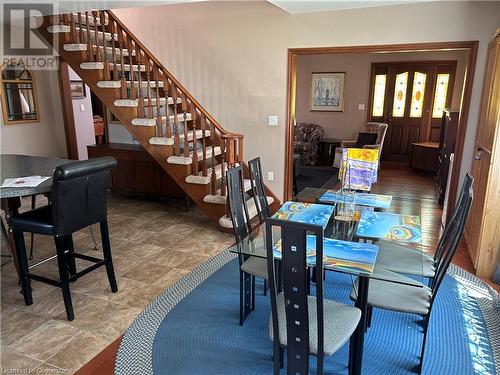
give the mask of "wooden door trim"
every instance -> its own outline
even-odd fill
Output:
[[[455,42],[433,42],[401,44],[327,47],[309,48],[292,48],[288,49],[286,120],[285,145],[285,153],[284,200],[292,199],[293,153],[293,137],[294,133],[293,122],[295,114],[295,97],[296,59],[298,55],[352,53],[385,52],[420,51],[428,50],[433,51],[447,49],[462,49],[467,51],[467,66],[464,81],[464,89],[460,115],[458,125],[455,155],[449,190],[448,212],[451,212],[455,202],[462,159],[468,117],[478,49],[478,41],[459,41]]]
[[[67,158],[70,159],[78,160],[78,152],[76,132],[70,85],[68,64],[61,59],[59,59],[59,63],[58,76],[60,92],[60,97],[63,119],[66,144]]]

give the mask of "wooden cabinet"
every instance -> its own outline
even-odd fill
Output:
[[[500,259],[500,28],[495,37],[488,47],[487,61],[481,101],[479,121],[476,136],[471,172],[474,178],[474,198],[471,211],[466,228],[466,240],[469,251],[478,276],[492,277]]]
[[[415,143],[412,143],[411,160],[411,164],[412,168],[416,169],[430,173],[435,174],[438,168],[438,158],[439,144],[436,142],[419,142]]]
[[[113,191],[126,193],[141,194],[156,196],[181,198],[186,196],[184,191],[176,183],[140,145],[116,143],[109,143],[87,146],[87,149],[89,158],[108,156],[112,156],[116,158],[118,163],[116,168],[112,172],[111,186],[110,187]]]
[[[440,131],[439,150],[438,157],[438,170],[436,176],[436,184],[438,196],[438,204],[442,206],[444,202],[446,192],[451,154],[455,153],[455,148],[459,116],[459,111],[448,109],[444,109]]]

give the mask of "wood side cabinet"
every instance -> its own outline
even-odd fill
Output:
[[[111,190],[122,193],[148,195],[160,197],[169,197],[182,198],[186,196],[183,190],[140,145],[116,143],[107,143],[87,146],[87,149],[89,158],[108,156],[114,156],[117,160],[117,167],[112,171],[111,186]]]

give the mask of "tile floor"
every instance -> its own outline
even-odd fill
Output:
[[[121,335],[135,318],[150,301],[207,258],[230,246],[233,242],[232,235],[220,232],[195,205],[186,213],[183,201],[171,201],[166,204],[111,195],[109,203],[109,222],[112,251],[119,292],[114,294],[110,290],[104,267],[84,276],[71,285],[72,297],[75,314],[75,321],[67,321],[60,289],[33,280],[33,305],[26,306],[16,284],[17,278],[12,261],[1,268],[1,329],[0,336],[2,373],[7,369],[30,369],[35,373],[70,374],[77,370]],[[98,257],[102,254],[100,250],[95,250],[90,229],[85,229],[75,234],[74,239],[76,251]],[[35,262],[55,253],[52,238],[35,235]],[[55,277],[57,273],[57,262],[53,260],[40,266],[37,274]],[[100,247],[98,226],[94,226],[93,231]],[[23,205],[27,209],[30,202],[27,198]],[[8,251],[2,243],[2,255]],[[83,266],[86,262],[77,260],[77,265]]]

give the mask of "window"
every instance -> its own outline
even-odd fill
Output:
[[[404,72],[396,75],[395,86],[393,107],[392,116],[395,117],[404,117],[405,109],[406,96],[408,76],[408,72]]]
[[[414,118],[422,117],[423,105],[424,96],[425,92],[426,78],[426,73],[415,72],[414,75],[412,94],[410,113],[410,117],[416,117]]]
[[[2,71],[1,80],[1,84],[3,113],[5,124],[28,123],[38,122],[39,118],[37,110],[34,79],[30,71],[26,70],[23,66],[10,64],[4,67]]]
[[[375,76],[374,91],[373,99],[372,116],[375,117],[382,117],[384,109],[385,90],[386,84],[386,74],[378,74]]]
[[[446,104],[450,74],[446,73],[446,74],[442,73],[437,75],[436,87],[434,97],[434,101],[432,113],[432,118],[441,118]]]

